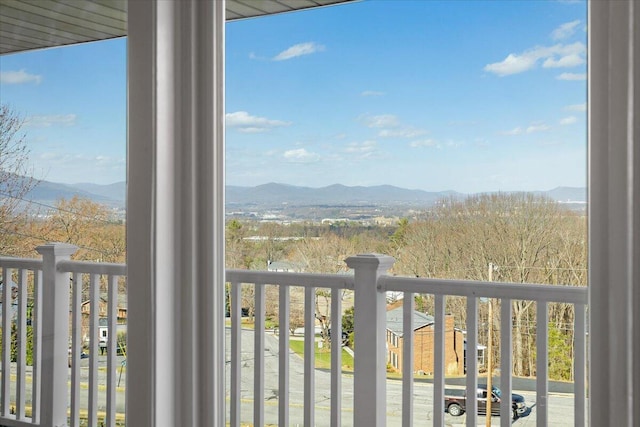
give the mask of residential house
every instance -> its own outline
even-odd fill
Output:
[[[108,311],[107,297],[102,294],[98,300],[98,336],[99,340],[104,341],[108,340],[109,334],[107,322]],[[82,318],[81,323],[83,342],[89,342],[89,337],[91,310],[91,300],[86,300],[81,305]],[[126,331],[127,315],[127,302],[126,295],[120,294],[118,296],[117,309],[117,314],[118,332]]]
[[[435,341],[434,320],[433,316],[414,310],[413,319],[414,351],[413,372],[432,375],[434,371],[434,345]],[[396,307],[391,306],[386,313],[386,338],[388,357],[388,363],[396,370],[401,371],[405,362],[403,355],[404,332],[403,327],[403,307],[400,305]],[[461,330],[454,327],[454,317],[450,315],[445,315],[445,375],[464,375],[464,338]]]

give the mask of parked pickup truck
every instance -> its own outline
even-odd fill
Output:
[[[466,389],[445,389],[445,409],[451,416],[460,416],[465,412],[466,402]],[[512,413],[513,419],[516,419],[524,413],[527,409],[523,396],[518,394],[512,393]],[[477,392],[477,401],[478,413],[486,414],[486,410],[487,394],[486,385],[478,385]],[[492,400],[491,411],[492,415],[500,415],[500,402],[502,398],[501,390],[493,385],[492,390]]]

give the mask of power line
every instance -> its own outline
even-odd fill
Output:
[[[501,265],[497,265],[498,268],[511,268],[516,269],[521,268],[525,269],[546,270],[555,270],[576,271],[588,271],[588,269],[586,268],[579,268],[557,267],[544,267],[522,266],[517,266]]]
[[[17,232],[16,231],[8,230],[3,228],[1,232],[22,237],[30,238],[38,240],[44,242],[49,242],[49,239],[45,239],[45,238],[29,234]],[[74,243],[78,248],[102,254],[103,255],[108,255],[108,252],[93,248],[76,244]]]
[[[86,218],[95,221],[99,221],[108,224],[113,224],[113,221],[106,220],[101,218],[92,217],[83,213],[65,209],[43,203],[14,196],[7,194],[3,192],[0,192],[1,196],[10,198],[32,204],[56,210],[56,211],[68,213]]]

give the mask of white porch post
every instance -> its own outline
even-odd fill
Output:
[[[58,273],[57,268],[58,261],[70,259],[71,255],[76,252],[77,247],[69,244],[57,243],[39,246],[35,249],[43,256],[42,287],[42,318],[38,319],[42,332],[42,360],[41,370],[42,374],[40,404],[40,426],[62,427],[67,425],[68,389],[67,391],[68,369],[69,319],[70,277],[68,273]]]
[[[590,361],[589,366],[590,426],[636,426],[640,424],[640,412],[637,403],[640,398],[640,280],[640,142],[638,138],[640,132],[640,4],[635,0],[591,1],[589,13],[589,174],[589,273]]]
[[[386,425],[386,341],[385,337],[386,327],[386,293],[377,289],[378,278],[386,272],[395,262],[394,258],[385,255],[373,254],[366,254],[346,258],[347,266],[354,269],[355,278],[354,312],[355,348],[354,371],[354,427],[382,427]]]
[[[128,118],[128,155],[127,250],[129,305],[127,399],[127,424],[138,427],[173,426],[225,426],[224,338],[224,34],[225,0],[190,0],[172,1],[138,0],[128,2]]]

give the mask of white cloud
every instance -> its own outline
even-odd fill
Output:
[[[39,84],[42,80],[42,76],[28,73],[23,69],[17,71],[0,71],[0,83],[5,84],[17,84],[32,83]]]
[[[570,116],[562,119],[561,119],[559,123],[562,125],[569,125],[573,124],[577,122],[577,118],[574,116]]]
[[[586,103],[581,103],[583,104],[575,104],[566,106],[564,109],[568,111],[584,112],[587,110],[587,106]]]
[[[537,60],[538,59],[530,55],[519,55],[509,54],[503,61],[496,63],[489,64],[484,67],[484,70],[498,75],[502,77],[503,76],[520,73],[528,70],[534,67]]]
[[[550,129],[550,127],[543,123],[539,123],[541,124],[533,124],[528,127],[527,126],[526,133],[532,133],[546,131]]]
[[[587,77],[586,73],[562,73],[555,78],[559,80],[574,81],[582,81],[587,79]]]
[[[558,44],[551,46],[538,46],[518,54],[511,53],[502,61],[486,65],[483,70],[502,76],[500,77],[525,72],[535,67],[539,60],[545,59],[543,67],[573,67],[584,63],[583,57],[586,53],[586,47],[582,42],[577,42],[572,44]]]
[[[382,129],[378,134],[379,137],[386,138],[415,138],[424,135],[428,132],[422,129],[406,128],[401,129]]]
[[[386,94],[384,92],[368,90],[364,90],[366,91],[361,92],[361,96],[382,96]]]
[[[523,131],[521,127],[516,127],[516,128],[509,130],[500,132],[502,133],[500,134],[511,136],[518,135],[523,133]]]
[[[585,63],[585,59],[577,54],[572,54],[561,57],[557,59],[552,57],[546,59],[543,64],[543,68],[566,68],[581,65]]]
[[[398,120],[397,116],[388,114],[387,114],[373,116],[369,115],[363,115],[358,118],[366,126],[370,128],[380,129],[377,136],[383,138],[415,138],[428,133],[426,130],[403,125]]]
[[[385,115],[370,116],[366,115],[359,118],[363,121],[367,127],[374,128],[382,128],[395,127],[399,126],[399,122],[396,115]]]
[[[502,131],[501,130],[500,134],[508,136],[513,136],[520,135],[524,133],[529,133],[527,134],[538,132],[546,131],[552,128],[544,123],[533,123],[526,128],[518,127],[514,128],[510,130]]]
[[[36,116],[32,116],[28,117],[25,121],[25,126],[36,127],[41,128],[55,126],[53,125],[71,126],[75,125],[76,119],[78,117],[74,114],[67,114],[63,115],[56,115]]]
[[[297,149],[289,150],[284,152],[283,157],[288,161],[294,163],[310,163],[318,161],[321,158],[318,154],[310,152],[303,148],[299,148],[301,149]]]
[[[280,61],[285,60],[326,50],[324,46],[313,42],[307,42],[294,45],[285,50],[281,52],[272,59],[275,61]]]
[[[575,21],[568,22],[561,25],[552,32],[551,35],[552,39],[559,40],[567,38],[571,36],[575,33],[576,29],[580,23],[580,20],[573,20]]]
[[[250,52],[248,55],[249,60],[265,61],[269,61],[273,58],[258,55],[254,52]]]
[[[418,140],[410,142],[409,146],[412,148],[430,147],[434,147],[438,146],[438,142],[432,139],[426,139],[424,140]]]
[[[377,149],[377,141],[365,141],[361,143],[350,143],[344,151],[347,153],[353,153],[367,156],[376,151]]]
[[[238,112],[228,113],[225,116],[226,122],[226,126],[230,128],[236,128],[239,132],[248,133],[258,133],[265,132],[276,127],[281,127],[290,126],[292,122],[287,122],[278,120],[274,120],[250,115],[247,111],[236,111]]]

